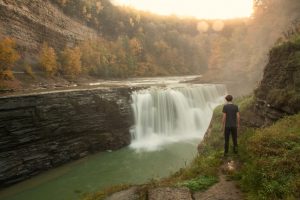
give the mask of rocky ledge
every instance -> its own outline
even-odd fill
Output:
[[[91,153],[107,150],[114,150],[128,145],[130,141],[130,135],[129,131],[130,127],[133,123],[130,105],[130,96],[132,89],[119,87],[121,88],[101,88],[86,90],[76,90],[35,94],[31,94],[20,96],[0,97],[0,188],[21,181],[48,169],[53,168],[68,162],[85,156]]]
[[[263,78],[259,86],[255,91],[255,111],[260,117],[265,118],[266,124],[269,124],[287,115],[292,115],[298,113],[300,110],[300,43],[289,41],[275,47],[270,51],[269,56],[269,61],[265,68]]]

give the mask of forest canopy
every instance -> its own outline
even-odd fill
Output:
[[[88,75],[100,78],[121,78],[143,76],[155,76],[201,74],[205,73],[212,76],[217,80],[231,79],[233,69],[242,79],[254,82],[260,79],[261,73],[264,66],[269,48],[276,42],[282,41],[294,32],[298,31],[298,26],[300,2],[296,0],[255,0],[255,11],[252,18],[228,20],[202,20],[191,18],[182,19],[175,16],[160,16],[126,7],[119,7],[114,5],[108,0],[49,0],[67,15],[97,31],[98,38],[90,38],[70,44],[65,44],[65,48],[57,47],[45,40],[38,50],[39,54],[36,59],[31,60],[34,70],[42,71],[49,77],[62,76],[74,79],[81,75]]]

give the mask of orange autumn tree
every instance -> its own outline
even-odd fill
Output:
[[[79,47],[71,48],[66,47],[62,52],[61,55],[62,67],[61,69],[63,74],[67,77],[74,78],[78,76],[82,71],[81,54],[80,48]]]
[[[129,41],[130,53],[134,55],[135,56],[139,56],[141,53],[143,49],[142,46],[141,42],[138,39],[134,38]]]
[[[18,52],[16,50],[16,44],[14,40],[11,38],[7,37],[1,40],[0,41],[0,79],[12,79],[14,78],[13,74],[11,70],[14,66],[16,62],[17,61],[18,61],[20,57]]]
[[[50,48],[46,42],[44,42],[41,49],[39,57],[39,61],[42,68],[47,74],[49,76],[54,76],[57,71],[57,58],[55,50],[51,47]]]

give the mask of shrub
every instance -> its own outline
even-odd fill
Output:
[[[55,50],[51,47],[49,47],[47,43],[44,42],[41,49],[39,57],[39,61],[42,68],[46,73],[49,76],[54,76],[57,71],[57,58]]]
[[[5,70],[0,73],[0,79],[5,80],[14,80],[15,76],[14,78],[13,72],[9,69]]]
[[[74,48],[70,48],[66,47],[62,52],[61,54],[62,68],[62,73],[66,76],[72,78],[72,79],[76,77],[80,74],[82,70],[81,61],[81,53],[80,48],[76,47]]]
[[[195,191],[199,191],[208,189],[209,187],[218,182],[218,179],[214,176],[200,176],[200,177],[186,181],[183,182],[178,184],[178,186],[184,186],[189,188],[190,190]]]
[[[109,50],[109,46],[107,41],[99,39],[95,39],[93,40],[87,40],[80,43],[80,49],[82,53],[81,56],[81,61],[82,65],[83,73],[89,73],[90,75],[97,76],[105,76],[105,71],[106,71],[108,67],[106,67],[110,64],[109,62],[112,55],[110,51]]]
[[[289,89],[287,88],[285,89],[274,89],[270,91],[267,97],[267,101],[273,106],[277,107],[288,106],[296,112],[300,110],[300,93],[293,89]]]
[[[17,51],[16,50],[16,44],[14,40],[11,38],[7,37],[1,40],[0,41],[0,79],[4,79],[8,80],[15,79],[11,70],[13,67],[16,61],[19,60],[20,57]]]
[[[25,64],[24,69],[25,74],[26,74],[32,78],[35,79],[35,76],[33,72],[32,68],[29,64]]]

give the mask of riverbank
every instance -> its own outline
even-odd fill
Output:
[[[239,105],[242,116],[242,125],[239,136],[239,155],[230,154],[228,158],[223,159],[223,138],[220,131],[221,125],[221,106],[215,110],[211,125],[203,141],[198,147],[199,154],[190,165],[180,170],[167,178],[159,180],[154,180],[146,184],[136,186],[130,185],[122,185],[111,187],[93,194],[87,194],[82,199],[87,200],[142,199],[165,199],[167,195],[171,199],[199,199],[209,196],[211,200],[220,198],[225,199],[298,199],[300,196],[299,182],[300,172],[298,164],[300,160],[299,143],[300,145],[300,114],[284,118],[269,127],[261,128],[249,125],[247,122],[253,120],[253,106],[254,101],[253,97],[245,97],[235,102]]]

